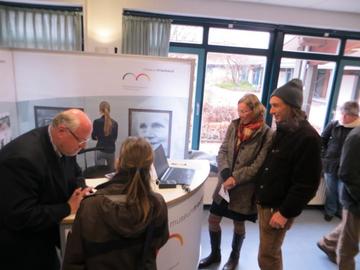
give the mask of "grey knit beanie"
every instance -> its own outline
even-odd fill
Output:
[[[284,102],[293,107],[301,109],[303,101],[303,92],[302,94],[303,89],[303,85],[301,80],[299,79],[292,79],[292,80],[288,82],[282,86],[274,90],[271,96],[275,96],[281,98]]]

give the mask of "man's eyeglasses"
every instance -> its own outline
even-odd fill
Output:
[[[80,139],[73,131],[72,132],[70,128],[67,128],[67,129],[72,136],[76,139],[79,144],[80,145],[84,144],[88,142],[90,138],[84,139],[86,140],[82,139]]]

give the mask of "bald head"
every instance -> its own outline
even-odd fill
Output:
[[[77,154],[80,150],[86,147],[86,143],[90,137],[92,130],[92,123],[88,116],[82,111],[78,109],[70,109],[57,114],[54,118],[51,124],[51,133],[53,142],[61,153],[68,156],[73,156]]]
[[[91,127],[91,121],[87,115],[81,110],[77,109],[71,109],[61,112],[54,117],[52,121],[52,127],[57,127],[62,124],[66,125],[66,126],[72,130],[76,129],[80,126],[84,126]]]

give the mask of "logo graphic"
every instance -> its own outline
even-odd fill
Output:
[[[172,233],[174,234],[170,234],[169,239],[170,241],[170,239],[174,239],[180,242],[180,245],[183,246],[184,244],[183,238],[180,234],[176,233]]]
[[[138,81],[140,80],[144,80],[144,79],[149,81],[151,80],[149,76],[145,73],[135,74],[130,72],[123,74],[122,80],[126,80],[131,79]]]

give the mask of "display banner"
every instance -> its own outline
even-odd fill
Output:
[[[172,58],[128,55],[113,55],[82,53],[56,52],[15,49],[11,50],[0,50],[0,76],[4,76],[4,81],[0,82],[2,98],[15,101],[18,117],[11,123],[19,128],[19,133],[14,133],[15,137],[37,126],[40,118],[45,123],[50,123],[53,116],[52,112],[59,111],[60,108],[82,108],[92,120],[99,117],[99,103],[104,100],[108,101],[111,106],[111,117],[118,122],[119,130],[116,145],[117,150],[122,142],[127,136],[138,136],[146,138],[154,148],[161,144],[166,148],[167,157],[174,159],[181,159],[187,157],[189,141],[194,67],[194,60]],[[91,140],[87,147],[94,147],[96,142]],[[40,114],[38,108],[45,108]],[[13,112],[11,108],[7,111]]]
[[[187,60],[141,56],[113,55],[101,55],[85,53],[67,53],[24,51],[14,51],[14,68],[16,76],[17,101],[63,97],[94,96],[149,96],[189,98],[191,89],[191,63]]]

